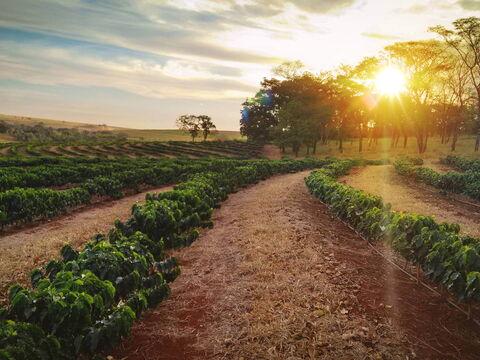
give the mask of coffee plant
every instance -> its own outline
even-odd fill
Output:
[[[460,168],[468,165],[469,163],[470,169],[463,172],[450,171],[446,173],[439,173],[430,168],[422,167],[409,159],[403,159],[397,160],[394,164],[396,171],[401,175],[413,178],[446,192],[450,192],[463,194],[476,200],[480,200],[480,171],[474,165],[478,161],[472,160],[466,160],[459,158],[450,156],[441,161],[448,164],[458,163]]]
[[[390,244],[394,249],[407,259],[421,266],[427,276],[442,285],[462,301],[480,300],[480,240],[461,235],[457,224],[437,223],[432,217],[408,213],[392,211],[389,204],[384,204],[380,197],[371,195],[338,182],[335,178],[346,173],[355,163],[347,160],[335,162],[311,173],[306,180],[307,186],[312,194],[328,205],[335,214],[348,223],[369,240],[383,240]],[[411,165],[405,166],[402,161],[396,164],[402,173],[408,173],[413,170]]]
[[[15,285],[10,289],[8,306],[0,312],[0,359],[70,359],[90,357],[98,351],[113,346],[129,333],[133,322],[148,308],[156,305],[170,294],[169,283],[177,277],[180,271],[176,260],[167,256],[164,249],[189,245],[199,236],[198,227],[212,227],[211,212],[232,192],[243,186],[254,183],[273,175],[318,167],[328,164],[332,161],[307,159],[302,161],[284,160],[279,161],[257,160],[222,160],[190,165],[189,171],[181,173],[186,178],[171,191],[147,195],[145,204],[133,206],[131,218],[124,222],[116,221],[109,233],[96,235],[80,252],[67,245],[61,251],[61,258],[31,272],[31,289]],[[172,175],[185,168],[179,165],[171,170]]]

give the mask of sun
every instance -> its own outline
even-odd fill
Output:
[[[375,79],[375,87],[378,93],[389,96],[396,96],[405,90],[406,81],[404,74],[398,68],[391,66],[386,67],[378,73]]]

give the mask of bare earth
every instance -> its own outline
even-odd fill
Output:
[[[448,165],[440,163],[436,158],[435,160],[429,159],[424,159],[424,163],[423,166],[431,168],[436,171],[440,173],[445,173],[451,171],[457,171]]]
[[[275,177],[233,194],[214,214],[214,229],[206,230],[193,245],[175,253],[181,262],[182,274],[172,285],[171,297],[135,324],[131,335],[112,354],[115,359],[412,359],[476,359],[480,348],[477,326],[466,320],[465,316],[447,305],[445,301],[411,280],[370,249],[362,239],[331,215],[326,207],[309,194],[303,182],[306,172]],[[379,245],[381,251],[388,251]]]
[[[274,145],[268,144],[263,146],[263,155],[269,159],[276,160],[280,159],[282,158],[282,154],[280,148]]]
[[[81,209],[63,217],[26,229],[22,230],[0,237],[0,302],[4,302],[7,291],[10,285],[15,282],[24,285],[29,284],[29,274],[31,270],[58,256],[60,248],[67,242],[77,249],[97,233],[107,232],[112,226],[116,219],[126,220],[131,215],[131,208],[134,203],[144,200],[146,193],[170,190],[169,185],[116,200],[98,204],[94,206]]]
[[[349,185],[373,194],[381,196],[385,202],[390,203],[393,209],[399,211],[406,211],[426,215],[430,215],[441,222],[447,221],[460,224],[462,231],[467,234],[478,237],[480,236],[480,206],[470,205],[464,202],[457,201],[455,196],[449,196],[441,195],[439,190],[422,184],[411,181],[397,174],[392,165],[383,165],[379,166],[368,166],[355,169],[348,175],[340,180]]]

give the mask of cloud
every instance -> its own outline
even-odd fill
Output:
[[[122,3],[105,1],[93,6],[86,6],[83,1],[61,2],[52,0],[39,2],[35,0],[19,0],[2,3],[2,12],[0,12],[0,26],[18,29],[25,29],[51,35],[99,44],[110,45],[148,52],[159,55],[180,56],[187,58],[202,58],[236,62],[259,63],[269,63],[282,61],[274,57],[258,55],[251,52],[237,50],[224,44],[217,44],[210,41],[211,33],[222,29],[225,25],[222,16],[211,14],[202,14],[189,10],[180,10],[156,3],[152,5],[148,3],[141,5],[131,2]]]
[[[449,0],[445,1],[431,0],[417,0],[412,4],[405,7],[400,7],[393,10],[394,13],[400,13],[420,15],[430,15],[437,10],[443,11],[447,13],[452,13],[456,6],[456,2],[464,2],[461,0]],[[466,2],[477,2],[474,0],[466,0]]]
[[[425,4],[414,4],[405,10],[405,12],[416,14],[418,14],[426,12],[429,10],[429,6]]]
[[[300,9],[308,12],[323,13],[328,13],[348,8],[349,7],[356,3],[356,0],[295,0],[290,2]]]
[[[181,61],[170,59],[163,64],[159,62],[138,58],[124,56],[119,58],[99,57],[83,54],[81,49],[69,48],[48,47],[32,43],[29,47],[3,40],[0,44],[0,78],[19,80],[36,84],[105,87],[109,87],[147,97],[162,98],[202,99],[221,98],[225,99],[246,97],[255,90],[257,84],[250,84],[242,80],[242,73],[236,69],[218,67],[206,64]]]
[[[402,40],[403,38],[399,36],[372,32],[362,32],[361,35],[369,38],[381,40],[386,40],[391,41]]]
[[[472,11],[480,10],[480,0],[459,0],[458,3],[461,7],[467,10],[474,10]]]
[[[255,93],[262,78],[268,75],[272,67],[287,59],[301,59],[314,71],[326,70],[344,62],[353,63],[364,56],[379,53],[385,41],[400,40],[394,33],[410,39],[413,33],[423,37],[429,25],[469,13],[465,9],[477,9],[477,0],[409,0],[401,3],[382,0],[99,0],[0,0],[0,88],[2,92],[2,108],[8,103],[10,109],[28,110],[33,102],[43,117],[54,113],[55,105],[68,116],[76,101],[81,102],[76,119],[83,113],[92,118],[97,107],[102,118],[126,118],[145,105],[157,117],[171,118],[176,112],[193,111],[206,103],[208,110],[233,122],[237,125],[239,107],[243,99]],[[23,83],[10,93],[1,88],[9,80]],[[46,93],[48,105],[42,106],[39,99],[45,99],[30,92],[24,92],[25,88]],[[114,115],[108,116],[108,105]],[[26,94],[22,106],[21,94]],[[415,12],[415,21],[410,20]],[[104,102],[107,93],[109,102]]]
[[[302,12],[313,14],[326,14],[348,8],[357,2],[357,0],[292,0],[288,1],[280,0],[256,0],[248,2],[245,4],[238,4],[238,2],[233,0],[227,1],[230,5],[230,14],[235,13],[252,18],[268,18],[280,15],[291,6],[293,6],[297,9]]]

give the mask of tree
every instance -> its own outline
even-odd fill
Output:
[[[284,105],[279,111],[278,116],[279,121],[273,132],[277,134],[276,138],[280,141],[279,145],[284,147],[285,145],[291,146],[296,157],[298,155],[301,145],[305,143],[311,133],[308,120],[311,119],[311,115],[309,111],[301,101],[293,100]]]
[[[201,115],[197,117],[200,128],[202,130],[203,136],[203,140],[206,141],[208,136],[211,132],[211,129],[216,129],[216,127],[209,116],[205,115]]]
[[[371,93],[373,85],[373,79],[380,68],[381,64],[379,59],[375,57],[366,57],[359,64],[352,68],[348,67],[343,67],[343,77],[338,80],[342,82],[342,86],[346,87],[350,97],[350,105],[345,109],[349,116],[351,122],[357,133],[359,141],[359,152],[363,151],[363,139],[366,134],[367,127],[369,120],[370,111],[373,107],[372,101],[370,101]]]
[[[407,91],[408,95],[416,105],[410,108],[412,112],[408,115],[414,119],[413,123],[417,140],[417,144],[419,153],[425,152],[427,148],[428,137],[432,127],[433,110],[432,106],[433,102],[439,74],[446,69],[447,56],[444,52],[441,44],[437,41],[433,40],[427,41],[413,41],[396,43],[385,48],[392,58],[396,59],[402,63],[404,70],[407,74],[408,82]]]
[[[306,72],[299,76],[287,79],[281,81],[276,79],[264,80],[263,85],[271,95],[272,101],[272,114],[278,119],[278,114],[282,108],[292,101],[296,101],[302,104],[304,108],[304,113],[309,115],[304,117],[304,121],[308,122],[309,132],[309,136],[304,138],[304,144],[307,146],[307,155],[311,148],[316,152],[317,143],[321,138],[325,131],[326,126],[330,119],[332,113],[328,98],[329,96],[328,83],[330,75],[325,73],[316,75]]]
[[[472,89],[470,84],[469,71],[465,64],[458,55],[447,48],[446,51],[450,52],[449,61],[449,66],[448,71],[443,72],[443,76],[439,76],[439,80],[441,85],[439,95],[440,95],[438,107],[441,115],[440,123],[442,143],[449,143],[450,135],[452,136],[451,151],[455,151],[460,127],[464,125],[467,114],[467,108],[471,102],[472,98]]]
[[[432,27],[430,30],[442,36],[446,43],[456,51],[467,68],[470,76],[470,80],[476,92],[477,108],[477,121],[480,122],[480,18],[474,17],[457,19],[453,23],[453,29],[448,29],[442,26]],[[478,151],[480,146],[480,126],[477,135],[475,146],[475,151]]]
[[[189,133],[192,138],[192,142],[195,142],[195,138],[197,137],[200,131],[200,127],[198,119],[198,117],[194,115],[182,115],[176,120],[176,124],[177,126],[180,130],[189,132]]]
[[[343,143],[346,133],[352,131],[351,127],[355,127],[355,120],[360,120],[360,116],[356,117],[356,112],[362,110],[356,106],[360,104],[355,100],[359,97],[362,87],[359,83],[355,81],[353,76],[354,68],[350,66],[342,65],[339,70],[335,78],[330,78],[328,87],[330,95],[329,100],[333,108],[332,124],[336,130],[338,142],[338,150],[343,153]]]
[[[293,79],[299,76],[301,71],[305,67],[303,63],[298,60],[294,60],[296,61],[287,61],[277,66],[272,69],[273,74],[282,77],[286,79]]]
[[[271,140],[272,131],[274,127],[278,122],[274,112],[273,98],[272,93],[263,88],[256,95],[254,98],[249,98],[243,103],[243,107],[241,111],[240,128],[240,132],[242,136],[246,136],[250,140],[261,142],[267,142]]]

